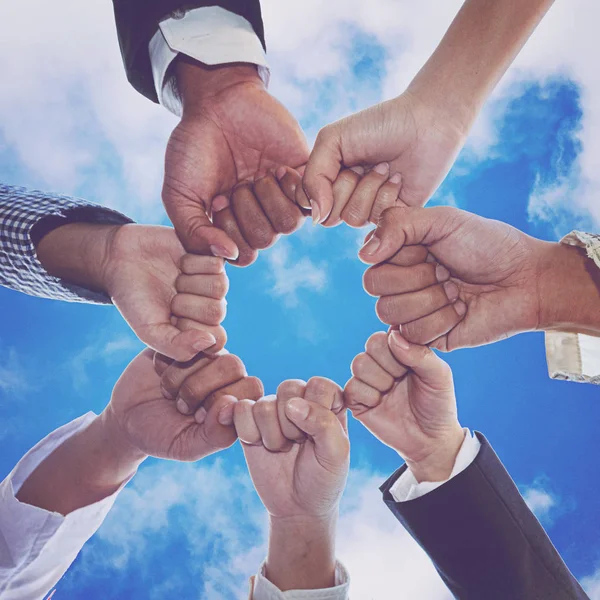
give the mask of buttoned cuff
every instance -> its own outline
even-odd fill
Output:
[[[458,453],[450,476],[447,480],[439,482],[418,482],[409,468],[401,475],[389,490],[392,496],[396,502],[404,502],[419,498],[436,489],[449,481],[470,466],[476,458],[480,450],[481,444],[475,435],[467,429],[465,429],[465,438]]]
[[[160,23],[159,28],[149,43],[149,51],[155,87],[160,103],[177,116],[181,116],[182,111],[181,98],[176,85],[175,77],[168,72],[170,66],[180,52],[207,65],[215,65],[240,62],[257,65],[259,75],[267,86],[270,75],[264,49],[252,26],[246,19],[219,6],[197,8],[175,14]]]
[[[600,385],[600,336],[594,336],[585,334],[550,331],[545,333],[546,356],[549,374],[551,378]],[[589,258],[600,268],[600,235],[591,234],[577,231],[573,231],[562,239],[561,243],[585,248]]]
[[[284,592],[280,591],[275,585],[266,578],[265,573],[265,564],[263,563],[258,573],[253,579],[253,587],[249,599],[252,600],[348,600],[350,580],[349,574],[345,567],[338,561],[335,570],[335,586],[331,588],[321,589],[299,590],[291,590]]]

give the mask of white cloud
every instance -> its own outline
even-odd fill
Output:
[[[31,389],[31,384],[27,373],[15,349],[10,347],[7,352],[0,353],[0,390],[8,395],[14,395]]]
[[[574,509],[574,502],[572,498],[562,498],[553,491],[549,480],[546,476],[540,475],[530,485],[524,486],[520,486],[520,491],[527,505],[546,529],[552,526],[556,519],[565,513]]]
[[[289,242],[281,240],[270,250],[266,256],[270,269],[269,277],[273,280],[272,294],[283,298],[287,306],[293,307],[298,304],[297,292],[302,289],[319,292],[325,288],[327,281],[326,264],[323,262],[316,266],[311,259],[305,256],[295,260],[291,258]]]
[[[547,519],[551,511],[556,505],[556,500],[554,496],[548,492],[542,489],[532,488],[525,489],[523,496],[525,501],[530,510],[541,520]]]
[[[600,566],[592,575],[584,577],[581,581],[581,584],[591,600],[600,600]]]

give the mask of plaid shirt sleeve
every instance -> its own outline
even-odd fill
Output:
[[[36,252],[36,245],[47,233],[60,226],[68,223],[81,222],[107,224],[124,224],[133,222],[128,218],[113,210],[80,199],[0,184],[0,285],[29,295],[74,302],[84,302],[102,304],[110,304],[110,297],[67,282],[48,274],[38,259]]]

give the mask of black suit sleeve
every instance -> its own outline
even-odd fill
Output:
[[[194,0],[186,2],[182,0],[113,0],[117,31],[121,51],[128,79],[135,89],[154,102],[158,102],[154,85],[148,47],[150,41],[158,29],[159,23],[175,11],[211,6],[219,6],[248,20],[265,48],[264,30],[261,13],[260,0]]]
[[[484,436],[478,433],[481,449],[476,459],[468,468],[437,489],[419,498],[400,503],[394,501],[389,489],[407,468],[402,466],[381,488],[385,502],[397,518],[430,557],[442,578],[456,598],[463,600],[580,600],[588,598],[561,558],[539,522],[527,506],[515,484]]]

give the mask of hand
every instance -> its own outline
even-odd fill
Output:
[[[112,431],[117,431],[121,439],[140,452],[160,458],[184,461],[195,461],[233,444],[237,438],[234,427],[221,416],[230,411],[237,398],[260,398],[263,393],[262,385],[258,379],[246,376],[241,362],[237,357],[227,354],[214,358],[200,357],[186,364],[171,363],[164,357],[157,356],[153,365],[153,351],[145,350],[132,361],[115,386],[111,401],[102,416]],[[194,409],[187,415],[181,414],[172,398],[181,395]]]
[[[396,330],[389,335],[382,332],[372,335],[366,343],[366,352],[357,356],[352,363],[352,377],[346,385],[344,392],[346,403],[355,418],[361,422],[380,440],[397,451],[406,462],[418,481],[442,481],[448,478],[452,470],[456,457],[464,439],[464,432],[458,421],[452,373],[448,365],[426,347],[409,344]]]
[[[365,272],[364,285],[368,293],[380,297],[377,303],[377,314],[384,323],[401,328],[404,337],[411,342],[430,345],[444,351],[490,343],[540,326],[540,281],[543,259],[551,244],[537,240],[504,223],[487,219],[450,207],[392,209],[384,213],[380,226],[358,254],[365,262],[378,265]],[[400,249],[404,250],[418,244],[426,246],[432,259],[440,264],[428,263],[406,268],[396,266],[390,258]]]
[[[280,520],[304,519],[309,520],[322,519],[327,520],[336,513],[347,475],[349,462],[349,443],[346,431],[346,421],[342,393],[337,385],[326,379],[314,377],[307,383],[296,381],[286,381],[279,386],[276,396],[263,398],[256,402],[242,400],[234,406],[234,423],[244,451],[250,474],[260,498],[272,518]],[[307,439],[294,443],[290,440],[302,440],[305,434]]]
[[[299,175],[290,170],[305,164],[308,157],[308,148],[300,126],[288,111],[265,90],[255,67],[248,65],[227,66],[210,68],[181,57],[177,63],[177,81],[183,100],[183,118],[173,132],[167,148],[163,197],[165,207],[186,249],[191,252],[220,256],[231,260],[242,267],[256,260],[256,250],[270,246],[280,233],[290,233],[300,225],[304,217],[300,209],[286,194],[293,196],[294,187],[300,182]],[[279,183],[272,173],[278,173]]]
[[[398,97],[369,108],[325,127],[319,134],[304,173],[303,188],[315,205],[319,223],[325,223],[331,213],[333,225],[338,217],[354,227],[364,224],[378,204],[388,206],[396,202],[409,206],[424,206],[446,175],[465,141],[468,129],[458,124],[451,113],[439,106],[423,101],[417,93],[407,91]],[[338,182],[343,167],[361,167],[379,172],[372,176],[367,190],[353,190],[351,182]],[[342,172],[342,178],[352,177]],[[303,192],[298,191],[299,201]],[[357,178],[353,185],[359,186]],[[375,210],[374,219],[380,211]]]

